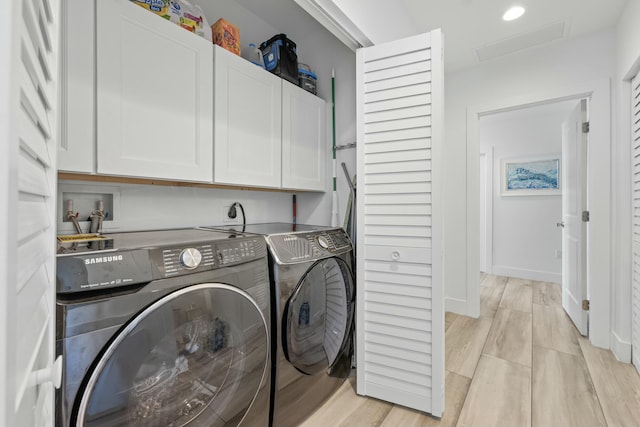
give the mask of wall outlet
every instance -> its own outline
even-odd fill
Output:
[[[234,218],[230,218],[228,214],[230,209],[231,205],[225,205],[227,206],[223,206],[222,215],[222,222],[225,224],[240,224],[242,220],[241,216],[242,216],[240,209],[236,207],[236,217]]]
[[[556,249],[555,252],[555,258],[560,259],[562,258],[562,250],[560,249]]]

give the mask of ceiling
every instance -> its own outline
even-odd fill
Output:
[[[627,0],[394,0],[315,0],[321,3],[332,2],[375,44],[381,43],[441,28],[444,34],[445,50],[445,68],[448,73],[470,67],[481,62],[480,58],[488,60],[526,49],[614,27]],[[522,5],[527,11],[519,20],[504,22],[501,17],[507,8],[514,5]]]

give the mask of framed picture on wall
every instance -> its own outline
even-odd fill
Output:
[[[560,154],[556,154],[545,156],[539,156],[528,158],[506,159],[501,159],[501,196],[526,196],[557,195],[561,195],[560,170]]]

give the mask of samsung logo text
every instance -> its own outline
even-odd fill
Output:
[[[90,258],[84,260],[86,265],[88,265],[106,263],[122,261],[123,259],[123,255],[114,255],[112,256],[106,256],[102,257]]]

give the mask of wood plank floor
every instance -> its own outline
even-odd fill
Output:
[[[354,376],[319,409],[309,415],[301,427],[380,427],[467,426],[560,426],[564,427],[603,426],[640,426],[640,376],[631,365],[618,362],[610,351],[593,347],[588,340],[580,336],[561,306],[561,290],[559,285],[490,275],[481,275],[481,316],[477,319],[447,313],[445,317],[446,338],[445,351],[446,378],[445,413],[441,419],[413,410],[356,394]]]

